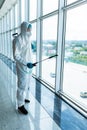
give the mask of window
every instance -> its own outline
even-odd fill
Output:
[[[7,16],[6,21],[7,19],[6,24],[6,31],[8,31],[10,26],[9,16],[9,12],[8,11]]]
[[[67,0],[67,4],[70,4],[77,1],[79,0]]]
[[[6,14],[3,19],[4,21],[3,20],[4,24],[4,33],[6,30],[6,26],[7,28],[6,23]]]
[[[22,23],[25,19],[25,0],[21,0],[21,21]]]
[[[87,4],[84,4],[84,5],[77,7],[73,9],[67,11],[67,19],[66,30],[65,47],[65,51],[64,73],[63,87],[63,91],[72,97],[76,100],[83,104],[86,108],[87,107],[87,103],[84,98],[81,97],[81,92],[87,92],[87,12]]]
[[[1,19],[0,19],[0,41],[1,41]],[[0,47],[0,53],[1,53],[1,47]],[[0,45],[1,46],[1,45]]]
[[[11,29],[12,29],[14,25],[14,20],[13,22],[14,18],[14,16],[13,7],[11,10]]]
[[[57,34],[57,15],[56,15],[54,16],[53,16],[43,20],[43,25],[42,40],[43,40],[42,43],[42,59],[44,59],[56,54],[56,50]],[[43,79],[49,83],[53,86],[55,86],[55,72],[56,62],[56,58],[54,58],[52,59],[50,61],[50,59],[46,61],[42,62],[42,79]]]
[[[33,23],[32,26],[32,32],[31,41],[32,45],[31,43],[32,47],[33,57],[33,63],[37,62],[36,61],[36,54],[37,48],[36,35],[36,23]],[[36,67],[34,67],[33,70],[33,74],[36,74]]]
[[[0,34],[1,32],[1,18],[0,20]]]
[[[15,27],[19,26],[18,25],[18,19],[19,21],[18,14],[18,2],[15,6]]]
[[[29,18],[30,21],[36,19],[37,7],[37,0],[30,0],[30,7],[29,5],[30,9],[29,8],[30,16],[30,20]]]
[[[53,1],[55,0],[43,0],[43,15],[44,15],[53,11],[57,10],[58,8],[58,0]]]

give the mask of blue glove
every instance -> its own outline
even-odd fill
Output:
[[[31,69],[35,66],[37,66],[35,64],[31,63],[27,63],[27,67]]]

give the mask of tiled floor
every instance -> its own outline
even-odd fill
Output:
[[[25,107],[28,109],[29,113],[27,116],[22,115],[22,114],[17,111],[15,103],[16,93],[16,75],[15,64],[10,60],[2,55],[0,55],[0,64],[0,130],[87,130],[87,122],[86,118],[85,118],[77,112],[71,107],[63,101],[57,96],[48,89],[43,85],[39,82],[33,78],[32,78],[31,82],[30,91],[30,104],[26,104]]]

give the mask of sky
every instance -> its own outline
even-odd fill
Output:
[[[87,40],[87,4],[83,4],[85,5],[82,5],[73,9],[69,10],[68,9],[67,16],[67,21],[66,24],[67,22],[66,26],[67,24],[66,29],[66,40]]]

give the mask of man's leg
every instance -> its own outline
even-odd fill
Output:
[[[17,71],[18,83],[17,96],[18,110],[20,110],[23,114],[27,114],[28,113],[24,106],[25,102],[25,95],[26,91],[25,93],[26,89],[26,73],[22,71],[21,70],[18,66]]]
[[[31,74],[27,74],[27,80],[26,93],[25,102],[28,103],[30,102],[29,97],[29,93],[30,87],[31,77],[32,75]]]

